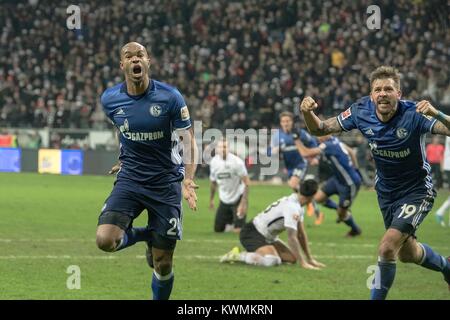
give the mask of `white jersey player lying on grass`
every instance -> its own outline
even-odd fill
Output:
[[[279,265],[283,262],[292,263],[297,263],[302,267],[306,269],[319,269],[326,266],[315,260],[311,254],[308,243],[307,235],[303,224],[304,216],[304,211],[302,207],[310,203],[318,188],[317,182],[313,180],[306,180],[300,183],[299,192],[282,198],[268,206],[266,210],[259,214],[242,228],[240,235],[240,241],[246,252],[240,253],[239,247],[235,247],[228,253],[221,258],[220,262],[243,262],[247,264],[263,266],[269,267]],[[288,236],[288,247],[277,236],[286,229]],[[303,251],[304,257],[302,255],[301,251]]]

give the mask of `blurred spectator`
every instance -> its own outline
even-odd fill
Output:
[[[368,171],[370,155],[369,152],[368,143],[366,139],[361,135],[358,135],[356,141],[357,145],[356,146],[356,155],[359,167],[359,171],[361,175],[363,184],[367,187],[373,187],[373,180],[371,179]]]
[[[119,48],[130,40],[140,41],[152,53],[152,77],[175,84],[185,96],[194,119],[203,121],[205,127],[229,128],[240,127],[269,128],[276,124],[277,115],[282,111],[295,109],[295,99],[308,94],[316,97],[323,115],[328,116],[342,110],[358,97],[369,92],[368,75],[377,66],[384,64],[396,66],[402,73],[402,89],[405,98],[417,99],[426,95],[450,108],[448,49],[450,38],[448,30],[448,10],[445,1],[377,0],[382,12],[381,30],[369,30],[366,26],[367,2],[334,0],[310,1],[297,0],[235,1],[155,0],[144,4],[137,0],[93,1],[78,1],[82,14],[82,29],[73,31],[65,28],[66,8],[73,2],[67,1],[34,0],[30,1],[1,1],[0,6],[0,127],[59,127],[104,129],[111,126],[101,114],[99,95],[108,87],[123,80],[119,65]]]
[[[432,136],[432,142],[426,146],[426,156],[428,161],[431,166],[431,169],[435,187],[440,189],[442,186],[442,182],[441,165],[443,161],[444,153],[444,145],[440,143],[440,136]]]

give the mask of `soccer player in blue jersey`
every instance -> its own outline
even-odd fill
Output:
[[[423,100],[419,102],[401,100],[400,76],[396,68],[381,66],[372,72],[370,76],[371,95],[362,98],[336,117],[323,121],[313,113],[318,104],[310,97],[306,97],[300,105],[307,127],[312,134],[320,136],[358,129],[368,141],[376,164],[377,173],[375,180],[377,195],[386,230],[379,247],[378,274],[374,281],[371,291],[371,299],[385,299],[395,278],[397,257],[401,262],[417,264],[429,269],[441,272],[450,289],[450,258],[445,258],[436,252],[429,246],[416,240],[415,232],[432,207],[436,193],[433,187],[430,170],[425,153],[425,134],[429,132],[435,134],[450,135],[450,117],[438,111],[427,101]]]
[[[196,210],[196,190],[197,186],[194,182],[196,148],[188,110],[183,98],[177,89],[149,77],[150,59],[145,47],[135,42],[131,42],[122,47],[120,54],[120,67],[124,74],[125,81],[107,89],[101,96],[101,102],[107,116],[119,130],[120,150],[120,168],[112,191],[106,201],[99,217],[96,240],[100,249],[109,252],[121,250],[140,241],[147,241],[147,260],[150,266],[154,268],[152,284],[153,299],[169,299],[173,284],[172,258],[176,243],[182,237],[182,219],[181,196],[186,199],[191,209]],[[148,227],[138,228],[132,226],[133,220],[137,218],[145,208],[148,212]]]
[[[323,203],[329,199],[329,197],[336,194],[339,195],[339,204],[337,210],[338,218],[338,222],[342,221],[351,228],[347,235],[349,237],[354,237],[361,234],[361,229],[355,222],[353,217],[349,209],[356,196],[361,184],[361,178],[356,168],[356,158],[351,149],[345,145],[337,138],[330,135],[318,137],[320,144],[318,147],[310,148],[304,146],[300,139],[296,139],[296,144],[302,156],[307,157],[316,157],[322,154],[332,168],[333,175],[329,178],[321,188],[315,195],[314,200],[319,203]]]
[[[306,146],[313,147],[317,147],[317,142],[315,138],[308,134],[308,132],[302,129],[298,130],[294,128],[294,115],[290,112],[282,112],[280,115],[280,128],[272,138],[272,142],[271,145],[273,153],[281,153],[288,173],[288,184],[294,191],[298,192],[298,187],[300,183],[305,177],[308,165],[308,160],[299,153],[295,144],[294,137],[298,137]],[[323,215],[320,211],[315,202],[311,204],[314,208],[314,212],[316,216],[316,224],[320,224],[323,218]],[[337,205],[331,200],[330,200],[324,204],[331,208],[337,209]]]

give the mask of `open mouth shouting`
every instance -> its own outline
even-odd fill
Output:
[[[139,65],[134,65],[132,68],[132,76],[138,78],[138,77],[142,77],[143,73],[142,71],[143,71],[141,66]]]
[[[390,105],[390,101],[388,100],[379,100],[378,103],[379,107],[380,106],[386,107]]]

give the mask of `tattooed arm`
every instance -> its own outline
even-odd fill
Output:
[[[342,129],[338,122],[337,117],[330,118],[324,121],[320,120],[315,114],[314,111],[317,107],[317,103],[310,97],[305,97],[301,103],[300,108],[304,118],[307,127],[309,132],[314,135],[319,136],[330,134],[334,134],[342,132]]]
[[[423,101],[418,102],[416,107],[416,111],[423,114],[427,116],[430,116],[438,120],[437,121],[432,130],[432,134],[439,134],[443,135],[450,136],[450,116],[446,115],[442,112],[438,110],[434,107],[426,100],[421,100]]]

